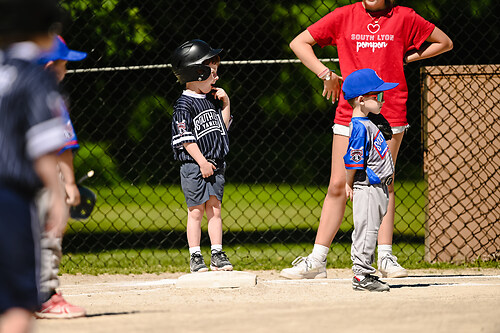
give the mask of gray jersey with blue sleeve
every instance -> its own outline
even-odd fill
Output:
[[[344,157],[344,161],[346,169],[354,169],[361,170],[356,173],[355,179],[355,183],[363,185],[386,183],[391,180],[394,172],[394,165],[388,145],[381,131],[366,117],[353,117],[350,124],[350,137],[347,152]]]

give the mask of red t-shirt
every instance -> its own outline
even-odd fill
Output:
[[[425,20],[411,9],[406,7],[396,6],[389,10],[372,13],[373,19],[364,8],[361,1],[356,3],[338,8],[307,28],[314,39],[321,47],[332,45],[337,47],[342,78],[346,78],[353,71],[364,68],[372,68],[386,82],[395,82],[399,83],[398,87],[385,92],[385,101],[381,112],[393,127],[407,125],[406,112],[406,104],[408,93],[403,67],[403,58],[406,52],[412,49],[418,49],[433,31],[435,25]],[[352,115],[352,109],[341,95],[338,105],[334,122],[341,125],[348,125]],[[378,23],[374,22],[379,18]]]

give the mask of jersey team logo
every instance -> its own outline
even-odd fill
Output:
[[[351,149],[350,154],[350,159],[354,162],[358,162],[362,160],[363,154],[363,150],[362,148],[360,149]]]
[[[177,127],[180,135],[183,135],[186,131],[186,124],[184,120],[180,122],[176,122]]]

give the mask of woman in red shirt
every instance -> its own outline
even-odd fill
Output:
[[[385,82],[399,82],[398,87],[386,92],[384,105],[381,113],[390,122],[393,132],[393,138],[388,142],[395,164],[405,130],[408,125],[406,117],[406,104],[408,93],[403,67],[407,63],[435,56],[452,49],[452,41],[445,33],[407,7],[395,6],[391,0],[363,0],[354,4],[338,8],[307,28],[290,43],[291,48],[304,65],[324,81],[323,96],[335,103],[338,99],[338,105],[335,115],[333,130],[332,163],[330,182],[323,206],[313,252],[307,257],[299,257],[292,263],[293,267],[282,270],[281,275],[288,278],[326,278],[326,257],[330,246],[344,216],[346,199],[345,185],[346,179],[343,157],[347,149],[349,134],[349,124],[353,110],[340,93],[342,78],[359,69],[372,68]],[[407,277],[407,271],[397,263],[397,258],[392,255],[392,239],[394,227],[395,205],[394,187],[392,183],[389,187],[389,206],[380,228],[378,236],[378,268],[384,277]],[[322,47],[330,45],[336,46],[340,62],[341,77],[337,75],[320,62],[313,50],[315,43]]]

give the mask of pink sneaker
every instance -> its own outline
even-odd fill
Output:
[[[83,308],[73,305],[69,303],[64,299],[60,293],[55,293],[49,300],[42,304],[42,308],[39,312],[35,312],[35,317],[41,319],[67,319],[74,318],[83,317],[87,314]]]

